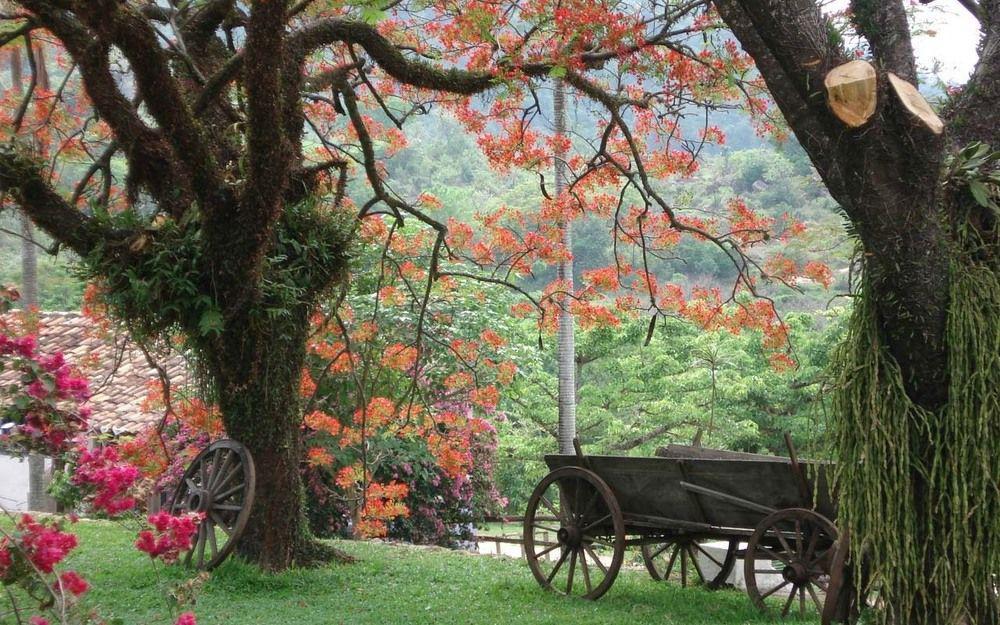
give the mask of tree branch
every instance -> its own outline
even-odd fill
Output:
[[[961,147],[977,140],[989,143],[995,147],[1000,147],[1000,0],[988,0],[982,3],[982,19],[984,33],[978,61],[970,78],[953,104],[945,114],[949,124],[949,135]]]
[[[88,0],[76,3],[78,13],[103,41],[115,44],[128,59],[147,109],[156,120],[177,155],[182,155],[180,162],[194,184],[194,191],[206,210],[218,210],[228,206],[225,190],[215,159],[204,138],[202,130],[190,111],[172,74],[166,57],[158,42],[156,33],[147,19],[120,0]]]
[[[456,94],[469,95],[483,92],[495,84],[495,75],[488,73],[438,68],[428,63],[408,58],[373,27],[365,23],[333,18],[316,21],[291,34],[288,47],[302,59],[312,50],[337,42],[358,44],[387,74],[404,83],[415,87],[443,91]]]
[[[879,61],[883,69],[890,71],[910,82],[917,84],[916,66],[906,13],[902,0],[881,0],[873,2],[868,0],[851,0],[852,20],[859,31],[870,43],[874,57]]]
[[[762,17],[765,23],[759,32],[757,22],[746,9],[747,5],[764,5],[767,0],[714,0],[720,15],[739,40],[745,51],[751,55],[773,98],[796,137],[804,148],[835,199],[843,205],[849,207],[845,183],[834,164],[832,147],[836,129],[830,129],[831,117],[826,108],[822,91],[823,80],[826,72],[821,66],[833,67],[832,59],[816,61],[805,54],[797,62],[792,53],[785,51],[779,54],[775,50],[784,50],[787,45],[793,51],[798,44],[793,40],[785,41],[779,27],[767,21],[778,20],[778,16]],[[813,22],[812,32],[822,27],[823,18],[812,11],[805,13]],[[840,52],[823,51],[821,57],[840,57]],[[812,67],[800,69],[800,65],[808,62]],[[814,36],[805,38],[814,43],[806,48],[815,46]]]
[[[16,202],[35,222],[56,240],[66,245],[82,257],[87,255],[105,238],[97,230],[91,220],[63,199],[46,180],[41,166],[20,152],[16,146],[7,145],[0,148],[0,193],[10,193]]]
[[[41,24],[59,38],[78,65],[84,85],[96,111],[111,128],[129,159],[132,177],[135,182],[148,188],[162,209],[175,216],[181,215],[194,200],[189,180],[180,172],[180,166],[163,137],[144,123],[133,106],[120,91],[109,65],[107,46],[98,42],[72,14],[41,0],[18,0],[19,3],[35,13]]]

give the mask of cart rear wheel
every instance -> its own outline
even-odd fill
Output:
[[[831,562],[837,538],[836,528],[827,518],[813,511],[805,509],[784,509],[771,514],[760,523],[749,540],[744,561],[744,571],[748,595],[758,608],[767,611],[767,600],[771,599],[781,606],[782,618],[797,609],[802,616],[814,608],[822,613],[824,609],[823,598],[829,589]]]
[[[856,595],[856,590],[852,582],[852,576],[848,563],[850,548],[849,534],[845,531],[841,535],[833,549],[830,568],[830,579],[822,613],[822,625],[831,625],[835,623],[852,623],[856,621],[858,614]]]
[[[173,495],[170,512],[176,515],[188,513],[200,513],[204,515],[191,548],[184,558],[185,564],[203,570],[210,570],[219,565],[234,549],[248,522],[255,491],[255,472],[252,457],[243,445],[233,440],[223,439],[210,444],[189,465]]]
[[[557,469],[542,479],[530,497],[525,515],[523,541],[528,564],[535,578],[543,588],[564,594],[595,600],[603,595],[614,582],[623,561],[625,548],[625,530],[623,516],[615,496],[605,482],[589,470],[571,466]]]
[[[849,533],[845,530],[841,535],[833,549],[830,568],[830,582],[822,616],[822,625],[830,625],[837,623],[852,625],[860,621],[863,610],[880,609],[885,607],[877,585],[871,582],[868,566],[861,566],[861,578],[857,578],[857,568],[850,560],[857,555],[852,553]]]
[[[725,554],[718,556],[713,554],[703,546],[704,540],[698,540],[688,537],[665,539],[662,543],[644,544],[641,549],[643,560],[648,571],[653,579],[658,581],[679,580],[686,587],[690,577],[689,572],[692,568],[698,582],[711,590],[718,589],[725,583],[734,567],[739,540],[730,538]],[[698,561],[699,554],[708,559],[710,564],[706,567]]]

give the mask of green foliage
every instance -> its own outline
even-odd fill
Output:
[[[102,299],[116,317],[127,322],[131,331],[140,338],[151,339],[180,334],[197,344],[222,332],[225,317],[213,294],[208,260],[204,258],[200,223],[196,218],[180,223],[166,218],[155,227],[132,211],[117,214],[97,213],[95,218],[121,231],[139,233],[124,241],[106,241],[80,262],[78,274],[81,279],[101,285]],[[255,311],[259,323],[270,323],[279,317],[287,317],[308,299],[314,284],[323,283],[326,275],[315,275],[333,266],[346,267],[350,252],[346,242],[353,227],[353,219],[324,212],[317,200],[308,200],[286,208],[275,232],[275,240],[262,270],[263,300]]]
[[[76,261],[75,255],[65,250],[60,251],[59,256],[52,256],[39,247],[37,253],[37,274],[39,289],[39,306],[42,310],[53,311],[67,311],[79,309],[83,292],[83,284],[74,276],[73,265]],[[0,231],[0,285],[17,285],[19,289],[24,288],[21,273],[21,238]],[[0,216],[0,228],[11,233],[20,232],[20,218],[14,212],[2,212]],[[33,234],[35,241],[44,248],[50,248],[52,243],[49,237],[36,228]]]
[[[948,316],[949,402],[935,414],[913,404],[908,398],[902,376],[879,331],[877,311],[868,290],[861,291],[846,340],[833,359],[833,370],[840,373],[833,396],[832,426],[838,463],[840,523],[850,529],[856,574],[861,578],[865,563],[877,563],[869,584],[878,592],[880,610],[876,622],[926,624],[964,622],[995,625],[998,621],[996,574],[1000,569],[1000,419],[1000,283],[996,268],[966,259],[951,266],[951,305]],[[922,601],[924,596],[935,596],[933,604]]]
[[[993,212],[995,216],[1000,217],[1000,172],[990,166],[1000,160],[1000,151],[992,150],[989,145],[978,142],[974,142],[949,159],[946,165],[946,181],[951,184],[955,184],[968,190],[976,204]]]
[[[762,347],[760,336],[752,331],[736,335],[726,331],[704,332],[691,322],[675,319],[660,320],[651,345],[643,346],[647,324],[640,319],[617,328],[606,328],[578,334],[577,354],[583,364],[578,370],[578,433],[588,454],[651,455],[657,447],[670,443],[691,444],[700,431],[703,446],[787,455],[782,433],[788,431],[802,454],[813,456],[826,452],[823,407],[818,399],[824,389],[829,355],[842,338],[849,311],[841,308],[825,312],[789,314],[786,320],[797,368],[776,371]],[[550,350],[545,350],[534,360],[520,360],[521,374],[501,402],[508,420],[497,425],[500,436],[498,486],[509,501],[511,514],[520,514],[533,486],[546,471],[541,456],[555,451],[555,429],[557,421],[555,364]]]
[[[213,299],[204,293],[201,260],[200,229],[194,226],[183,227],[172,221],[165,221],[152,238],[146,235],[135,243],[142,253],[133,254],[128,248],[114,247],[112,242],[106,242],[80,263],[80,278],[101,284],[103,301],[116,316],[127,321],[134,332],[141,338],[148,339],[192,329],[209,333],[216,331],[212,320],[220,318],[220,311]],[[133,213],[124,213],[118,217],[105,214],[98,217],[119,227],[132,228],[137,226]],[[121,256],[131,256],[128,262],[121,262]]]

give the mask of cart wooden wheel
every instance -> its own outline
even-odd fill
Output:
[[[663,543],[643,544],[641,550],[644,563],[652,578],[657,581],[680,580],[682,586],[687,586],[689,577],[689,568],[693,568],[699,582],[709,589],[714,590],[723,586],[734,568],[739,539],[730,539],[725,554],[720,557],[712,554],[701,545],[707,541],[685,537],[664,539]],[[697,557],[699,552],[712,563],[706,572],[699,562]]]
[[[209,445],[189,465],[174,493],[170,510],[172,514],[200,513],[204,515],[191,549],[185,554],[184,563],[208,571],[219,565],[234,549],[247,524],[252,506],[255,492],[255,470],[251,455],[243,445],[224,438]]]
[[[822,614],[823,610],[822,596],[829,590],[831,561],[837,538],[837,529],[827,518],[810,509],[782,509],[764,518],[749,539],[744,560],[744,572],[748,595],[757,607],[763,610],[767,609],[766,599],[773,597],[782,605],[781,616],[787,616],[796,604],[801,616],[814,607]]]
[[[613,583],[623,562],[625,549],[625,530],[624,519],[616,498],[608,486],[595,473],[582,468],[570,466],[556,469],[543,478],[529,498],[524,524],[523,543],[528,564],[535,578],[543,588],[563,594],[596,600],[605,593]]]
[[[850,549],[849,533],[845,531],[841,535],[833,549],[830,568],[830,578],[822,613],[822,625],[832,625],[836,623],[849,623],[857,617],[856,602],[852,597],[855,593],[855,589],[851,581],[851,573],[848,566],[848,556]]]
[[[830,567],[830,580],[822,616],[822,625],[831,625],[838,623],[852,625],[859,622],[863,610],[885,608],[877,584],[873,585],[866,566],[861,567],[862,578],[858,579],[855,567],[850,560],[857,555],[851,552],[851,545],[848,532],[844,530],[833,548]]]

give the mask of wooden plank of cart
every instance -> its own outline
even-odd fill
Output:
[[[660,447],[656,457],[585,456],[577,443],[577,455],[545,455],[550,472],[541,480],[530,497],[524,521],[524,548],[529,565],[540,586],[561,593],[596,600],[612,586],[629,547],[639,547],[650,575],[658,581],[676,577],[685,585],[691,579],[712,590],[724,585],[739,557],[743,559],[747,594],[758,608],[780,610],[782,615],[819,609],[825,623],[845,620],[843,607],[834,605],[844,576],[832,575],[835,565],[843,567],[847,541],[838,541],[835,506],[828,486],[832,464],[819,462],[798,462],[789,441],[790,458],[681,446]],[[722,549],[706,544],[721,541]]]

